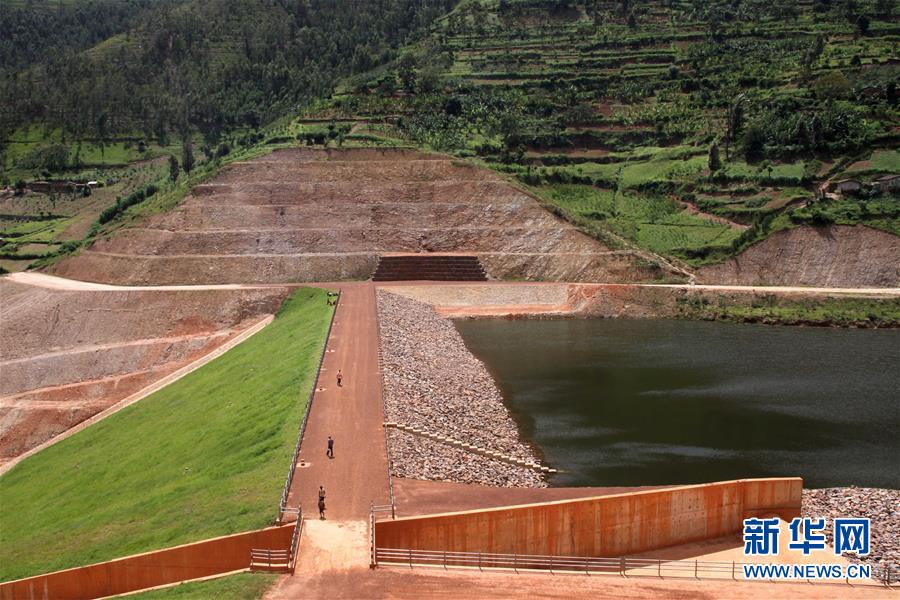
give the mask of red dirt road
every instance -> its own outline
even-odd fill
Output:
[[[291,507],[302,505],[305,518],[317,518],[317,490],[322,484],[326,491],[326,518],[330,520],[367,520],[371,504],[389,504],[388,476],[383,422],[384,418],[378,357],[378,338],[374,284],[340,284],[341,295],[318,383],[318,388],[313,401],[288,502]],[[334,459],[326,458],[327,439],[330,434],[335,440]],[[336,386],[336,374],[340,368],[343,375],[343,387]]]

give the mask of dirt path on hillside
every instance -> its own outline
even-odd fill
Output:
[[[685,201],[673,196],[672,198],[676,204],[685,209],[690,214],[701,217],[712,222],[727,226],[732,229],[742,231],[749,229],[749,225],[742,224],[728,219],[724,217],[703,211],[693,204]]]

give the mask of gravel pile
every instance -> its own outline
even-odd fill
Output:
[[[520,440],[517,427],[507,411],[501,396],[485,366],[469,352],[452,323],[438,316],[429,305],[379,290],[378,295],[386,419],[445,435],[531,462],[538,462],[533,450]],[[482,484],[526,487],[543,486],[542,476],[534,471],[465,452],[456,448],[404,433],[392,432],[389,436],[394,473],[398,476]]]
[[[870,554],[860,560],[875,564],[892,565],[895,569],[900,563],[900,514],[897,509],[900,505],[900,490],[850,487],[851,488],[831,488],[803,490],[802,501],[802,510],[803,516],[812,518],[821,517],[827,518],[826,534],[829,544],[833,544],[832,520],[836,517],[868,517],[871,521],[871,533]],[[856,555],[846,555],[852,559]]]

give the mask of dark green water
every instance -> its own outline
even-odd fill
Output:
[[[809,488],[848,485],[900,488],[900,331],[820,329],[663,320],[479,320],[456,322],[467,345],[489,367],[527,439],[539,449],[548,464],[565,471],[554,478],[552,485],[596,486],[689,483],[762,476],[802,476]]]

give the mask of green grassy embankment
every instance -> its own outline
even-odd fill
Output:
[[[232,600],[255,600],[262,597],[265,592],[274,582],[277,576],[268,574],[256,573],[242,573],[211,580],[185,583],[172,587],[135,594],[131,597],[137,600],[168,600],[172,599],[187,600],[203,600],[212,598]]]
[[[755,298],[749,303],[732,301],[722,297],[713,300],[703,296],[692,296],[681,300],[678,307],[680,316],[691,319],[762,323],[772,324],[872,328],[900,328],[900,299],[846,298],[829,297],[822,299],[786,299],[770,296]]]
[[[333,309],[326,305],[326,291],[303,287],[287,300],[273,323],[222,356],[145,399],[31,457],[0,478],[0,580],[9,580],[267,526],[274,516],[300,422],[315,375]]]

